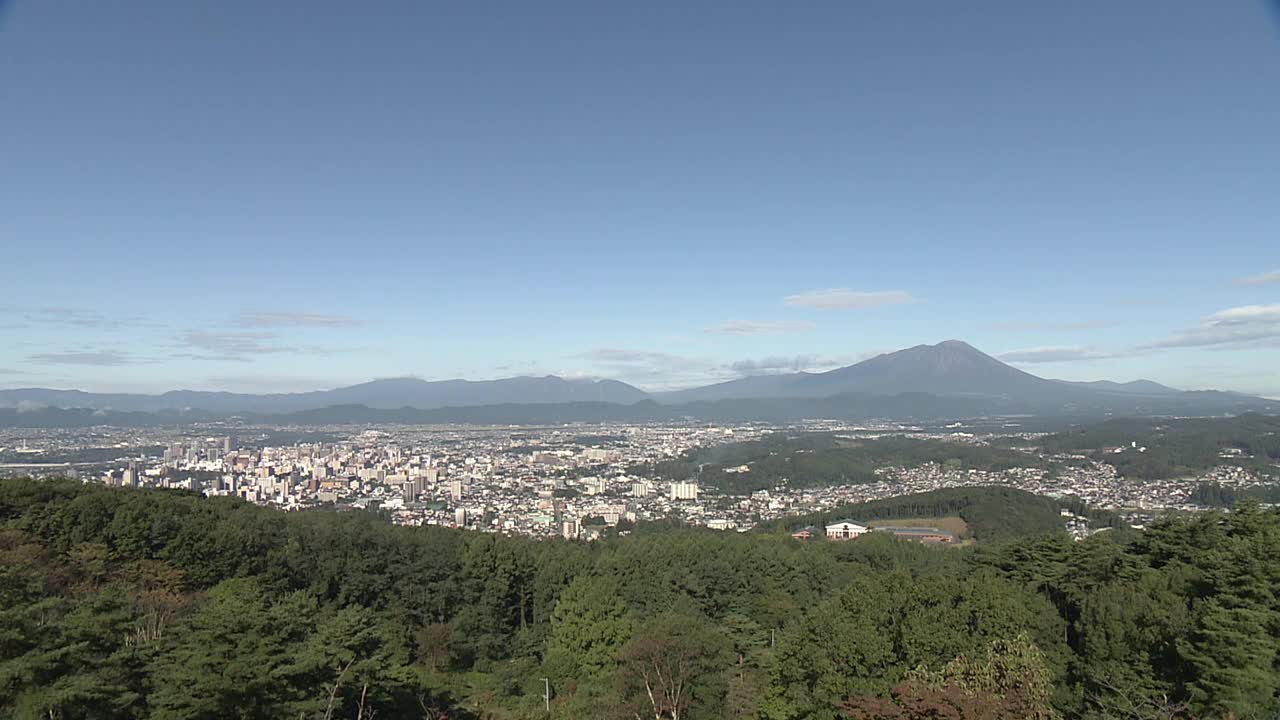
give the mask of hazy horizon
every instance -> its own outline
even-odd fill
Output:
[[[246,394],[298,394],[312,392],[321,392],[364,384],[400,380],[412,380],[426,382],[482,382],[525,378],[534,379],[553,377],[565,380],[596,382],[608,381],[625,382],[612,377],[597,375],[584,375],[545,373],[534,374],[495,375],[491,377],[440,377],[434,378],[411,374],[367,378],[337,385],[306,387],[290,390],[241,391],[223,388],[201,388],[177,386],[156,391],[91,390],[81,387],[48,388],[33,386],[0,387],[0,389],[48,389],[62,391],[79,391],[107,394],[119,393],[123,394],[160,395],[169,392],[226,392]],[[626,383],[647,393],[659,395],[670,392],[685,390],[747,377],[794,374],[825,373],[825,369],[786,370],[782,369],[732,375],[722,379],[676,387],[646,387],[636,384]],[[1143,377],[1121,378],[1100,377],[1070,380],[1037,374],[1032,368],[1026,371],[1045,379],[1063,382],[1106,382],[1125,383],[1151,380]],[[1170,387],[1180,391],[1215,390],[1220,388],[1206,387]],[[854,364],[887,353],[872,353],[850,363]],[[922,343],[922,347],[939,343]],[[1258,395],[1270,399],[1280,399],[1270,396]]]

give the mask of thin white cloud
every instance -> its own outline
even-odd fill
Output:
[[[832,288],[830,289],[816,290],[787,296],[784,300],[786,306],[827,310],[834,309],[865,309],[888,305],[908,303],[915,300],[909,292],[900,290],[880,291],[861,291],[844,288]]]
[[[747,376],[804,372],[820,372],[856,363],[881,353],[862,353],[854,355],[826,356],[814,354],[803,354],[791,356],[771,356],[755,359],[750,358],[727,363],[724,368],[740,376]]]
[[[230,329],[193,330],[183,333],[179,339],[179,346],[188,350],[173,356],[199,360],[245,362],[256,356],[278,354],[296,354],[323,355],[344,351],[336,347],[296,344],[285,339],[280,333],[288,329],[311,328],[348,328],[363,325],[362,321],[350,316],[300,312],[268,311],[247,311],[236,316],[225,326]]]
[[[1224,348],[1247,347],[1262,343],[1280,341],[1280,304],[1266,305],[1253,305],[1230,308],[1217,312],[1203,318],[1198,326],[1184,330],[1162,339],[1139,346],[1143,349],[1157,349],[1199,347],[1220,347]]]
[[[690,388],[749,376],[805,372],[819,372],[849,365],[879,354],[879,351],[845,355],[800,354],[747,358],[728,362],[705,357],[686,356],[657,351],[616,348],[597,348],[573,357],[589,361],[590,369],[566,369],[554,373],[563,377],[584,377],[617,379],[649,390],[660,391]]]
[[[189,331],[179,339],[179,345],[190,350],[173,356],[197,360],[247,362],[256,356],[280,354],[313,355],[327,355],[350,350],[345,348],[309,345],[292,345],[285,343],[276,333],[253,331],[235,331],[231,332],[209,331]]]
[[[212,353],[216,356],[229,357],[242,357],[248,355],[273,354],[290,352],[290,348],[276,343],[277,338],[274,334],[263,332],[229,332],[193,331],[185,334],[182,339],[182,343],[187,346]]]
[[[571,370],[556,374],[607,378],[619,380],[648,389],[657,390],[673,389],[715,382],[732,378],[733,374],[726,371],[721,364],[706,358],[682,356],[658,351],[638,350],[618,348],[597,348],[575,357],[589,361],[591,370]]]
[[[348,386],[353,382],[342,380],[308,378],[291,375],[221,375],[207,378],[204,386],[211,390],[241,392],[264,393],[304,392]]]
[[[678,358],[676,356],[656,351],[635,350],[616,348],[596,348],[580,356],[596,361],[608,363],[627,363],[661,361],[667,361]]]
[[[1276,283],[1280,283],[1280,270],[1276,270],[1255,275],[1240,278],[1234,281],[1234,284],[1238,286],[1252,286]]]
[[[1005,362],[1020,364],[1029,364],[1063,362],[1091,361],[1121,357],[1121,353],[1108,352],[1086,346],[1043,346],[1011,351],[995,356]]]
[[[24,325],[30,325],[72,327],[90,329],[153,328],[157,325],[137,317],[113,317],[91,309],[77,307],[57,306],[30,307],[0,306],[0,315],[9,315],[22,321]],[[6,327],[21,327],[16,324],[10,323]]]
[[[745,376],[771,374],[793,373],[808,370],[817,366],[820,361],[817,355],[797,355],[795,356],[774,356],[757,359],[746,359],[729,363],[726,368],[737,374]]]
[[[721,324],[706,328],[704,332],[712,334],[744,335],[748,336],[784,334],[806,332],[814,329],[815,325],[811,322],[799,321],[763,321],[731,320]]]
[[[1211,324],[1229,326],[1250,325],[1260,323],[1280,323],[1280,303],[1271,305],[1254,305],[1231,308],[1209,315],[1206,321]]]
[[[50,364],[100,366],[104,367],[140,364],[146,361],[125,354],[112,351],[69,351],[63,352],[39,353],[31,355],[27,358],[29,362],[39,364]]]
[[[71,325],[83,327],[100,327],[112,324],[106,317],[96,312],[79,308],[61,307],[45,307],[32,310],[26,315],[29,321]]]
[[[244,312],[236,318],[236,324],[241,326],[263,328],[298,327],[324,327],[331,328],[354,327],[362,325],[362,321],[352,316],[299,312],[266,311]]]

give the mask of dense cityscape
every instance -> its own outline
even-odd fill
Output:
[[[610,528],[625,528],[644,521],[669,521],[721,530],[748,530],[760,522],[821,511],[861,502],[952,487],[1005,486],[1053,497],[1075,497],[1098,509],[1115,510],[1138,527],[1165,512],[1202,510],[1191,495],[1206,482],[1234,488],[1263,487],[1269,478],[1229,464],[1184,477],[1146,481],[1121,476],[1113,465],[1079,454],[1042,457],[1069,462],[1051,471],[1034,463],[1001,471],[953,468],[932,461],[911,467],[877,466],[875,482],[792,488],[785,483],[735,496],[702,482],[698,475],[665,477],[652,471],[653,464],[701,449],[750,441],[777,434],[830,433],[849,438],[903,436],[982,446],[996,438],[1031,437],[1035,434],[977,434],[954,425],[933,428],[891,423],[855,425],[823,421],[782,427],[757,424],[591,425],[528,427],[417,426],[274,428],[212,426],[165,430],[108,428],[48,431],[6,430],[0,437],[0,474],[70,477],[86,482],[128,487],[181,488],[212,496],[226,495],[287,510],[330,507],[384,511],[398,524],[448,526],[531,536],[595,539]],[[1084,518],[1066,518],[1066,526],[1079,537],[1091,531]],[[1106,449],[1111,453],[1146,451],[1135,443]],[[725,470],[750,474],[750,464]]]

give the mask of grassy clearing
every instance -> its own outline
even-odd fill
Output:
[[[913,518],[881,519],[870,521],[866,523],[869,527],[918,527],[935,528],[950,532],[962,539],[967,539],[971,537],[971,533],[966,522],[960,516],[946,516],[948,517],[925,518]]]

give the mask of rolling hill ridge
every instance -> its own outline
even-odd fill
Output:
[[[788,420],[806,418],[860,419],[873,418],[913,419],[1021,414],[1136,415],[1267,412],[1278,403],[1245,395],[1214,391],[1180,391],[1146,380],[1127,382],[1072,382],[1042,378],[1011,366],[957,339],[930,345],[919,345],[825,372],[752,376],[677,392],[649,393],[621,381],[543,377],[517,377],[483,381],[454,380],[430,381],[413,378],[383,379],[336,389],[298,393],[256,394],[178,390],[157,395],[88,393],[80,391],[33,388],[0,391],[0,422],[89,423],[106,414],[132,422],[151,422],[138,413],[190,419],[240,415],[311,422],[455,422],[624,421],[656,421],[683,417],[711,420]]]

